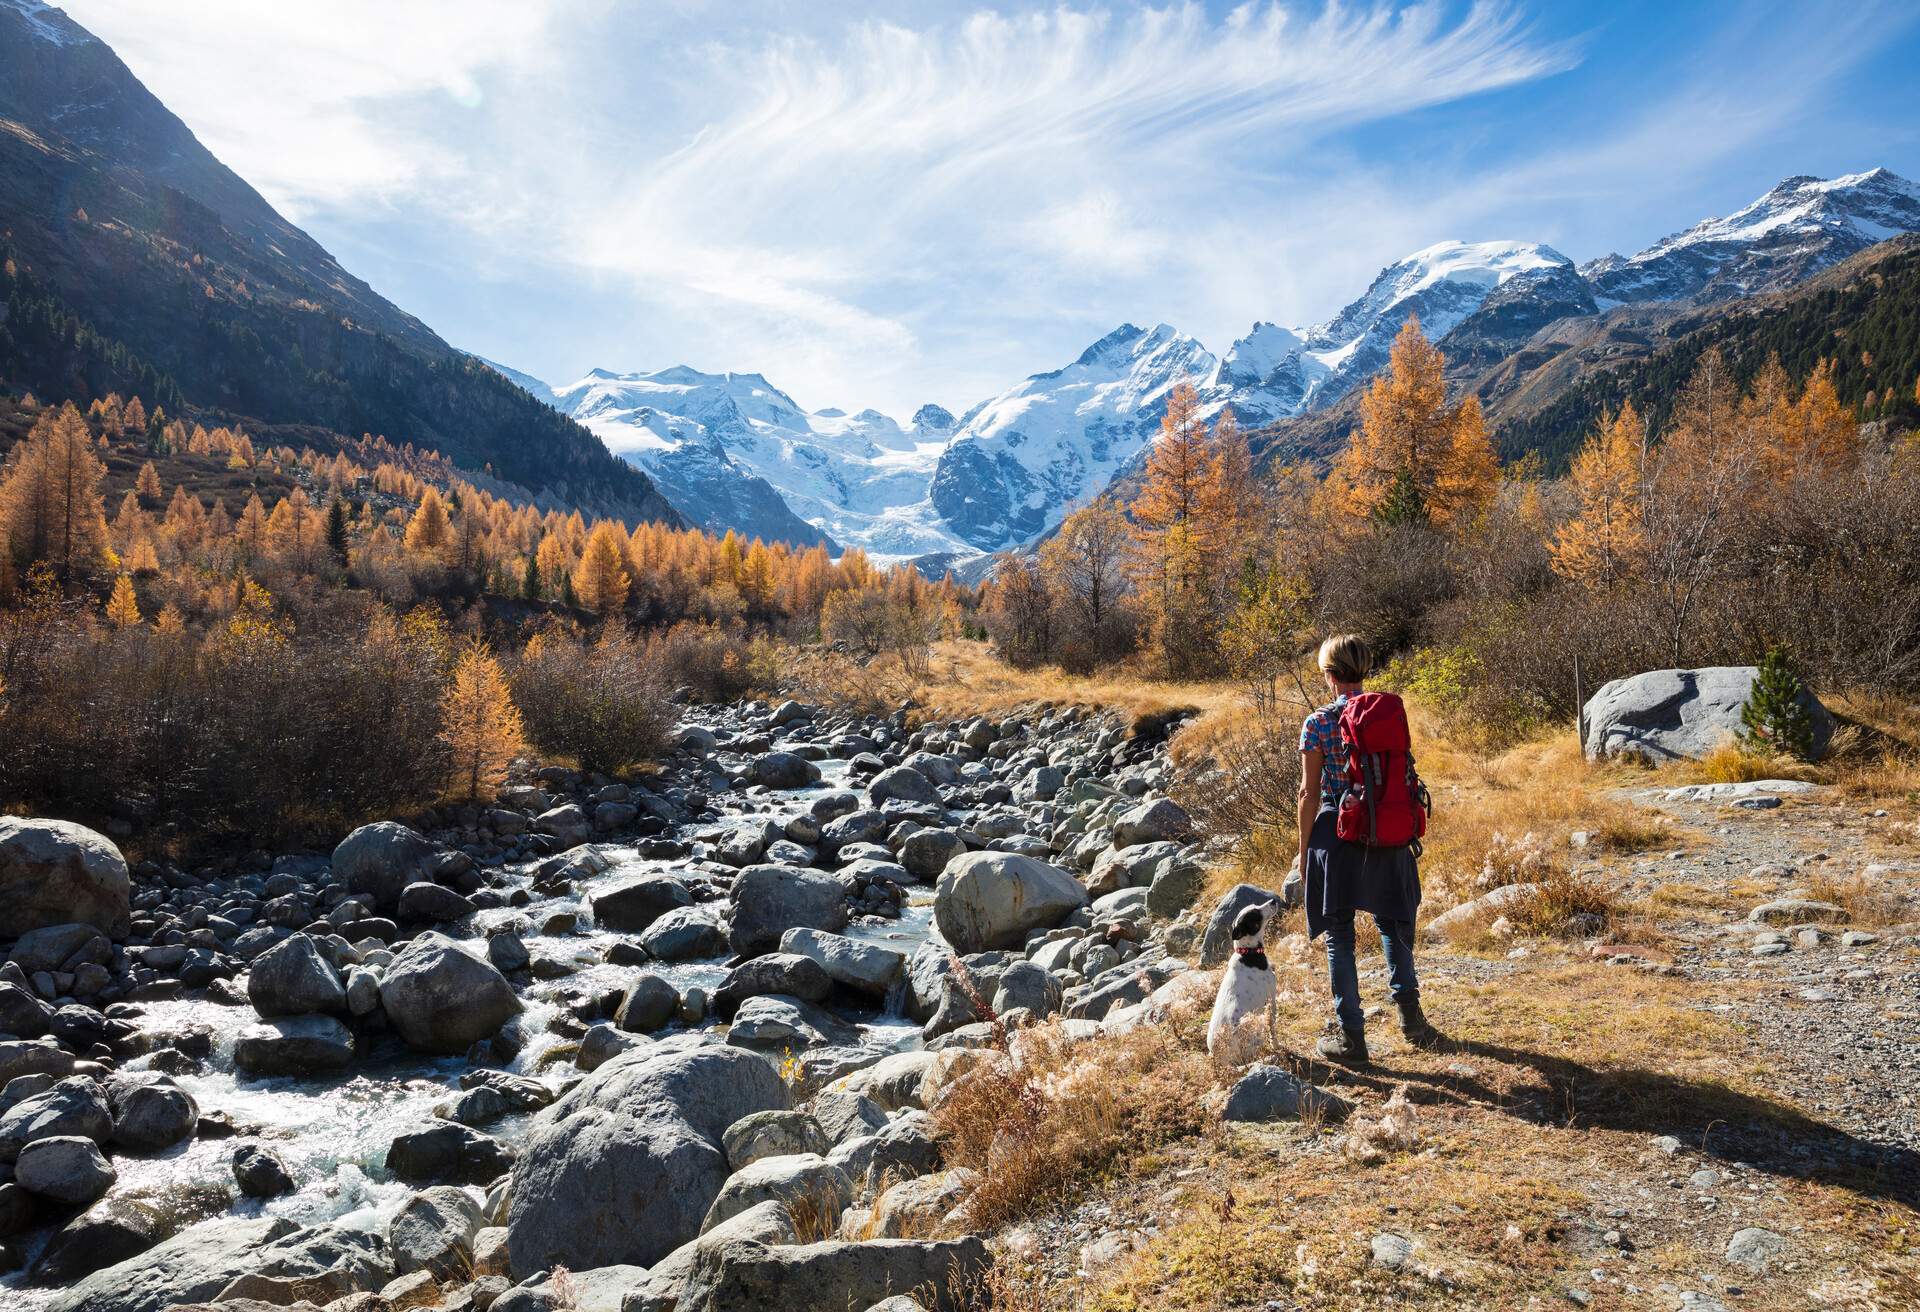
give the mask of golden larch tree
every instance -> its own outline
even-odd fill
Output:
[[[407,524],[404,537],[405,549],[414,555],[435,559],[444,557],[451,543],[453,532],[451,519],[444,500],[436,488],[428,486],[422,495],[415,511]]]
[[[43,415],[24,440],[16,445],[0,475],[0,520],[14,553],[23,563],[46,562],[62,582],[89,571],[105,556],[109,537],[99,488],[104,472],[84,416],[69,402],[56,412]]]
[[[1444,375],[1445,356],[1423,335],[1417,317],[1410,317],[1392,344],[1388,368],[1374,378],[1360,401],[1361,426],[1336,462],[1329,482],[1340,512],[1355,519],[1421,519],[1443,526],[1465,521],[1490,502],[1499,489],[1498,465],[1475,397],[1449,406]]]
[[[522,717],[513,701],[503,670],[483,642],[476,640],[463,646],[442,699],[442,740],[450,750],[454,788],[471,801],[498,790],[514,758],[527,750]]]
[[[157,508],[164,494],[163,487],[156,469],[152,461],[148,460],[142,466],[137,476],[134,491],[143,505],[149,508]]]
[[[626,535],[614,521],[597,522],[588,537],[580,562],[572,574],[572,586],[576,600],[588,609],[604,614],[616,612],[624,605],[631,582],[625,560]]]
[[[124,572],[117,576],[105,610],[106,619],[118,629],[127,629],[138,626],[143,622],[131,577]]]
[[[1548,547],[1554,569],[1564,577],[1592,586],[1604,588],[1636,572],[1646,547],[1643,513],[1642,467],[1645,450],[1645,427],[1629,400],[1616,414],[1605,416],[1574,457],[1567,481],[1577,501],[1576,513],[1561,526]]]

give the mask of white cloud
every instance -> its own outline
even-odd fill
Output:
[[[317,207],[391,202],[459,179],[474,167],[456,134],[424,131],[415,113],[436,103],[469,112],[481,107],[484,74],[538,61],[559,0],[273,0],[195,0],[187,7],[144,0],[60,0],[61,8],[128,58],[148,88],[192,127],[205,145],[291,217]]]
[[[225,161],[303,223],[350,234],[371,208],[415,246],[390,254],[395,263],[469,249],[523,277],[625,287],[635,310],[622,324],[578,325],[572,336],[616,355],[546,365],[547,371],[689,363],[763,371],[809,404],[879,405],[904,412],[926,398],[961,407],[1030,370],[1055,366],[1123,318],[1172,321],[1222,351],[1235,331],[1350,291],[1379,264],[1369,234],[1391,252],[1434,240],[1389,184],[1357,169],[1329,179],[1323,142],[1336,131],[1538,78],[1571,66],[1572,49],[1536,39],[1510,4],[1324,7],[1309,15],[1261,0],[1214,19],[1198,4],[963,13],[919,26],[805,15],[810,34],[770,30],[755,5],[581,6],[554,0],[199,0],[187,7],[115,0],[69,0],[73,15],[108,40]],[[449,337],[473,339],[477,324],[435,323]],[[530,364],[553,346],[529,337]]]

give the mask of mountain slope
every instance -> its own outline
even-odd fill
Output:
[[[32,0],[0,0],[0,223],[13,257],[73,315],[176,384],[187,402],[215,417],[319,426],[343,433],[375,432],[431,449],[569,504],[635,519],[673,516],[645,475],[611,456],[592,436],[493,371],[459,352],[352,275],[205,149],[186,126],[147,91],[108,47],[58,11]],[[44,360],[0,358],[0,378],[53,395],[71,395],[72,376],[44,376]]]
[[[992,551],[1031,543],[1076,507],[1096,497],[1151,441],[1165,410],[1166,396],[1179,381],[1201,382],[1216,374],[1219,361],[1195,340],[1163,324],[1146,331],[1128,323],[1101,339],[1065,368],[1033,376],[974,409],[939,458],[928,493],[928,506],[954,535],[977,550]]]
[[[1590,263],[1582,270],[1603,304],[1656,300],[1707,303],[1784,289],[1889,237],[1920,229],[1920,187],[1882,168],[1829,180],[1803,176],[1790,177],[1727,219],[1710,218],[1631,257],[1610,256]]]

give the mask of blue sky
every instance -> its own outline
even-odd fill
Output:
[[[808,408],[873,406],[903,418],[926,400],[959,411],[1030,373],[1060,366],[1120,322],[1169,322],[1222,352],[1257,319],[1297,326],[1328,319],[1388,262],[1445,238],[1544,240],[1576,260],[1640,248],[1707,215],[1730,213],[1788,174],[1840,175],[1881,165],[1920,178],[1920,125],[1910,75],[1920,60],[1920,8],[1909,4],[1445,4],[1430,6],[814,3],[797,0],[274,0],[68,0],[66,11],[97,34],[227,162],[376,288],[458,345],[561,384],[592,368],[758,370]]]

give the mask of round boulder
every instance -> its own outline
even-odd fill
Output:
[[[951,860],[967,851],[966,842],[954,831],[930,828],[914,832],[901,843],[898,854],[901,865],[913,876],[924,882],[936,880]]]
[[[921,804],[936,805],[941,801],[935,784],[916,769],[903,765],[883,770],[872,779],[868,786],[870,796],[876,805],[890,800]]]
[[[293,1180],[285,1162],[275,1153],[260,1145],[244,1144],[235,1149],[231,1162],[232,1174],[242,1194],[250,1198],[263,1199],[277,1196],[293,1191]]]
[[[23,1148],[15,1167],[15,1177],[20,1186],[30,1193],[68,1207],[86,1207],[104,1196],[117,1178],[116,1173],[91,1139],[79,1136],[57,1136],[36,1141]]]
[[[390,1023],[409,1046],[422,1051],[452,1055],[465,1052],[473,1043],[491,1036],[521,1008],[507,979],[490,963],[445,936],[429,932],[418,937],[396,955],[380,985],[381,1002]]]
[[[44,927],[74,923],[88,924],[118,941],[127,938],[131,927],[129,870],[123,856],[113,841],[93,830],[67,821],[0,816],[0,939],[11,939]]]
[[[962,954],[1023,946],[1028,932],[1037,928],[1052,928],[1088,902],[1087,890],[1066,872],[1031,857],[1008,853],[984,851],[965,854],[951,861],[937,883],[935,897],[935,923],[948,944]]]
[[[254,959],[248,974],[248,1000],[261,1017],[291,1016],[345,1011],[348,1002],[340,972],[320,950],[317,942],[305,933],[295,933]]]
[[[734,952],[744,957],[775,951],[785,930],[799,926],[836,932],[846,924],[845,892],[840,880],[818,871],[774,865],[755,865],[743,869],[732,885],[729,942]]]
[[[192,1096],[166,1076],[155,1073],[141,1073],[119,1077],[108,1088],[108,1102],[113,1114],[112,1142],[117,1147],[133,1153],[153,1153],[163,1151],[193,1136],[200,1110]]]
[[[334,880],[352,892],[370,895],[381,909],[394,912],[407,885],[430,878],[439,850],[420,833],[398,822],[381,821],[356,828],[334,849],[330,866]]]
[[[806,787],[819,781],[822,773],[815,764],[795,754],[786,752],[771,752],[756,758],[750,766],[749,777],[751,783],[774,789],[786,790]]]
[[[1591,759],[1619,756],[1637,757],[1650,763],[1702,758],[1736,738],[1741,728],[1741,714],[1752,695],[1759,670],[1751,665],[1658,670],[1606,683],[1588,700],[1583,711],[1585,753]],[[1810,691],[1802,689],[1802,703],[1812,722],[1812,757],[1823,756],[1835,728],[1832,716]]]
[[[234,1058],[236,1066],[246,1073],[262,1077],[315,1075],[343,1070],[351,1065],[355,1054],[353,1034],[344,1025],[330,1017],[316,1015],[280,1018],[242,1029],[235,1040]]]

